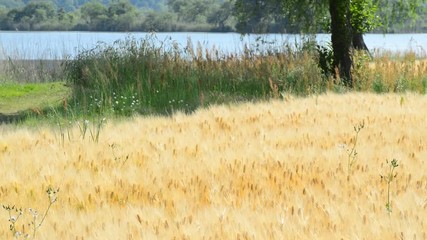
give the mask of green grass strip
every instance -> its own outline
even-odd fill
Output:
[[[60,104],[62,99],[69,94],[69,89],[65,86],[63,82],[52,82],[48,83],[31,83],[27,84],[7,83],[0,84],[0,113],[7,114],[12,114],[34,108],[43,108]]]

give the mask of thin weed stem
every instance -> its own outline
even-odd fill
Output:
[[[385,180],[387,184],[387,194],[386,209],[389,214],[393,211],[392,210],[390,198],[390,190],[391,182],[397,177],[397,173],[394,173],[394,170],[399,166],[396,159],[394,159],[389,163],[389,161],[387,159],[387,164],[389,164],[389,168],[387,175],[380,175],[381,177],[381,179]]]
[[[37,230],[41,227],[45,220],[48,214],[51,207],[57,200],[57,193],[59,192],[59,188],[55,189],[49,186],[46,192],[48,194],[49,202],[48,206],[41,219],[39,223],[37,223],[38,211],[29,207],[29,212],[32,216],[32,221],[27,225],[32,227],[32,239],[35,239],[36,234]],[[16,224],[20,218],[24,213],[23,208],[17,208],[14,204],[13,206],[7,205],[3,205],[4,210],[8,211],[10,225],[9,228],[14,238],[31,238],[30,234],[25,233],[25,229],[19,230],[16,228]],[[14,211],[16,215],[12,215]]]
[[[347,150],[348,154],[347,164],[348,168],[348,176],[350,176],[351,172],[351,167],[353,166],[357,159],[357,155],[358,153],[356,149],[359,133],[365,126],[364,120],[363,122],[358,124],[359,125],[354,126],[355,137],[354,138],[353,144],[351,148]]]

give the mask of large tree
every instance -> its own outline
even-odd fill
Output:
[[[350,0],[329,0],[329,10],[331,18],[331,39],[333,50],[333,66],[339,69],[340,76],[343,76],[343,79],[346,86],[352,87],[351,71],[352,61],[350,54],[350,50],[352,41],[352,31],[350,15]]]
[[[235,7],[235,15],[238,20],[238,25],[244,25],[253,26],[253,22],[261,22],[269,17],[275,19],[279,16],[284,16],[290,24],[299,25],[303,31],[317,32],[326,18],[331,35],[331,39],[333,50],[333,63],[345,85],[352,87],[353,85],[351,74],[352,61],[351,54],[353,48],[368,50],[363,40],[363,34],[382,24],[384,29],[396,20],[398,16],[401,20],[409,17],[416,18],[417,8],[427,1],[425,0],[323,0],[236,0]],[[379,19],[379,15],[385,16],[380,23]],[[247,28],[239,28],[244,31],[251,31]],[[381,12],[390,9],[390,12]]]

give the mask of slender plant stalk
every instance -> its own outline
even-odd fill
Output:
[[[381,179],[383,179],[386,181],[387,185],[387,196],[386,209],[389,214],[393,211],[392,210],[390,198],[390,190],[391,182],[397,177],[397,173],[394,173],[394,170],[399,166],[396,159],[394,159],[390,162],[388,174],[384,176],[385,175],[381,175]],[[387,163],[389,163],[388,161],[387,159]]]
[[[347,161],[348,169],[348,177],[351,173],[351,168],[356,161],[357,159],[357,154],[358,154],[356,149],[359,133],[364,127],[365,125],[364,120],[363,122],[354,127],[354,131],[356,134],[354,138],[353,146],[348,151],[348,157]]]

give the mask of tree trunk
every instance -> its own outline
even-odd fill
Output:
[[[352,36],[353,48],[359,50],[364,50],[369,51],[364,41],[363,34],[359,33],[353,33]]]
[[[353,48],[359,50],[366,51],[372,59],[372,56],[367,46],[364,41],[363,34],[361,33],[353,32],[352,37]]]
[[[349,8],[350,0],[329,0],[329,9],[331,17],[331,39],[333,51],[334,63],[334,68],[338,69],[339,76],[334,76],[337,78],[342,78],[344,84],[349,87],[353,87],[351,73],[352,61],[350,53],[350,50],[352,42],[351,25],[349,20],[350,14]]]

